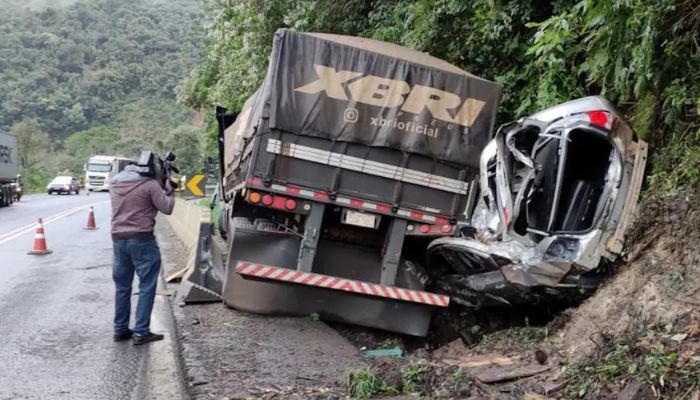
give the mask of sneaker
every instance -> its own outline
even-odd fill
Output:
[[[161,334],[157,334],[150,332],[149,332],[145,334],[134,334],[133,337],[133,344],[136,345],[140,345],[151,342],[156,341],[162,340],[165,336]]]
[[[113,336],[113,340],[116,341],[122,341],[130,339],[133,335],[133,333],[131,330],[127,330],[127,331],[120,333],[115,333]]]

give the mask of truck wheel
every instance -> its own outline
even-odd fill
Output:
[[[253,223],[254,227],[254,229],[261,231],[273,232],[278,230],[277,224],[276,224],[270,220],[265,218],[256,218]]]
[[[232,226],[235,228],[240,228],[253,230],[254,228],[253,224],[251,222],[248,218],[244,217],[235,217],[233,218],[232,219]]]

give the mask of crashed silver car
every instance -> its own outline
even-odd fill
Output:
[[[647,153],[647,144],[636,138],[633,130],[618,111],[606,99],[596,96],[570,101],[501,127],[482,153],[480,163],[480,192],[469,226],[463,227],[461,237],[438,238],[429,245],[428,254],[429,269],[435,272],[438,286],[447,292],[456,303],[475,308],[487,305],[528,303],[573,296],[585,288],[594,288],[599,281],[601,265],[618,257],[622,249],[623,236],[638,199]]]

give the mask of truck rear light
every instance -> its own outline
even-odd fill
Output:
[[[441,231],[444,233],[451,233],[453,229],[454,228],[450,225],[444,225],[441,227]]]
[[[267,194],[263,196],[262,197],[262,202],[263,204],[268,206],[272,205],[273,201],[273,196]]]
[[[608,111],[597,110],[593,111],[586,112],[590,123],[595,126],[601,128],[608,130],[612,129],[614,125],[614,118]]]
[[[287,199],[285,202],[285,208],[289,210],[292,210],[296,208],[297,207],[297,203],[295,200],[291,199]]]
[[[423,233],[428,233],[430,230],[430,226],[428,225],[421,225],[420,228],[420,232]]]
[[[248,196],[248,201],[254,204],[255,204],[259,203],[261,199],[261,195],[259,193],[255,192],[251,192]]]

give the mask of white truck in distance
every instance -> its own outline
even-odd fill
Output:
[[[85,166],[85,188],[89,191],[95,191],[108,190],[110,182],[114,176],[120,172],[134,160],[132,160],[127,158],[112,156],[95,155],[89,159],[87,164]]]
[[[10,206],[14,201],[16,197],[14,193],[18,184],[18,164],[17,141],[13,135],[0,131],[0,207]]]

